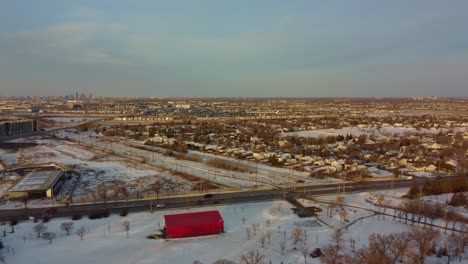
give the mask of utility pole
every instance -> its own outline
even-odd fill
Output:
[[[255,163],[256,167],[255,174],[255,188],[257,188],[258,180],[257,179],[258,165],[259,164]]]
[[[286,200],[285,195],[285,183],[283,179],[283,185],[282,183],[283,187],[283,200]]]

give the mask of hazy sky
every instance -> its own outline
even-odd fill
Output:
[[[279,96],[312,97],[347,96],[468,96],[468,0],[433,1],[423,0],[286,1],[282,0],[189,1],[99,0],[88,1],[6,0],[0,4],[0,96],[39,95],[63,95],[78,92],[89,92],[103,96],[173,96],[187,97],[248,96],[271,97]]]

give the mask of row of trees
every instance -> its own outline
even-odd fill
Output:
[[[465,191],[467,187],[464,179],[450,179],[443,178],[442,180],[436,179],[430,180],[429,178],[425,178],[422,186],[420,188],[418,181],[414,180],[412,183],[411,187],[408,192],[404,197],[407,198],[412,199],[416,198],[420,196],[435,195],[439,195],[445,193],[461,193]],[[461,206],[467,206],[466,202],[465,204],[461,204]]]
[[[339,230],[335,231],[333,238],[333,243],[324,248],[321,262],[327,264],[350,263],[375,264],[394,264],[398,262],[424,264],[427,256],[433,254],[446,255],[449,261],[452,256],[457,256],[461,257],[468,243],[468,237],[466,232],[459,236],[451,236],[446,239],[439,240],[440,236],[439,232],[435,230],[413,227],[410,232],[391,233],[386,235],[372,233],[368,239],[368,246],[356,250],[352,239],[349,241],[352,248],[352,254],[347,254],[346,249],[343,231]],[[437,243],[439,248],[437,250]]]
[[[91,231],[84,226],[81,226],[75,229],[75,224],[72,222],[63,222],[60,227],[63,232],[68,236],[73,233],[78,236],[80,240],[84,240],[85,236]],[[56,237],[57,233],[48,231],[48,226],[43,223],[39,223],[33,226],[33,230],[37,238],[41,238],[48,241],[49,241],[50,245]],[[120,224],[122,225],[122,229],[126,234],[127,239],[129,238],[130,226],[130,221],[124,221]],[[108,229],[110,233],[110,224]]]
[[[37,234],[37,238],[41,238],[45,240],[49,241],[50,245],[52,242],[56,237],[56,233],[47,231],[48,227],[45,223],[39,223],[34,226],[33,227],[33,231]],[[65,222],[61,224],[61,230],[63,230],[67,236],[73,231],[75,226],[73,222]],[[77,229],[76,228],[75,234],[80,237],[82,241],[86,235],[89,231],[86,227],[82,226]]]

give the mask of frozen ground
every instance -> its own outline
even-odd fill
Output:
[[[47,117],[46,120],[51,120],[51,121],[67,123],[68,122],[77,122],[90,121],[99,119],[103,119],[102,118],[98,118],[82,117]]]
[[[20,157],[19,153],[17,151],[8,149],[0,149],[0,160],[2,160],[8,164],[8,165],[12,165],[17,163]]]
[[[48,224],[48,231],[57,233],[57,237],[52,244],[45,240],[36,238],[32,228],[35,224],[31,222],[21,223],[15,227],[15,234],[7,233],[7,237],[2,238],[8,248],[3,254],[8,264],[27,263],[45,263],[49,264],[60,263],[74,264],[89,263],[132,263],[136,264],[153,263],[191,263],[197,259],[204,263],[213,263],[216,259],[224,258],[238,262],[241,255],[249,251],[258,249],[266,258],[266,263],[305,263],[300,249],[305,243],[299,243],[298,250],[294,250],[290,239],[293,228],[299,227],[308,232],[306,246],[310,249],[318,247],[322,248],[331,242],[332,229],[324,225],[317,226],[313,218],[299,218],[291,212],[289,204],[279,201],[189,209],[189,211],[219,210],[225,221],[225,233],[220,235],[172,240],[150,240],[145,237],[163,226],[163,214],[187,212],[186,208],[179,210],[136,213],[125,217],[114,215],[108,218],[96,220],[82,219],[74,222],[76,228],[83,226],[90,231],[82,242],[76,234],[67,236],[60,229],[60,224],[71,220],[67,219],[53,219]],[[383,234],[410,230],[410,226],[393,220],[389,216],[384,220],[379,220],[367,209],[369,205],[364,199],[375,194],[364,193],[349,195],[345,202],[365,209],[350,208],[348,217],[350,221],[365,217],[351,225],[345,232],[345,244],[349,252],[349,246],[347,241],[351,238],[355,239],[357,248],[367,244],[367,239],[370,234],[376,232]],[[321,218],[336,227],[343,226],[339,218],[339,214],[335,213],[331,218],[322,213]],[[257,234],[248,239],[245,230],[255,224],[260,224]],[[263,249],[259,241],[261,235],[271,231],[271,241],[267,240]],[[130,221],[130,230],[128,240],[122,228],[122,221]],[[281,255],[280,242],[284,236],[286,230],[287,244],[285,254]],[[446,260],[429,257],[426,263],[445,263]],[[320,263],[318,259],[307,258],[307,263]],[[319,199],[332,201],[335,196],[326,196]],[[11,229],[7,226],[0,226],[0,231]],[[246,220],[245,224],[241,223],[244,216]],[[306,203],[317,204],[313,202],[302,201]]]
[[[411,134],[436,134],[442,131],[446,132],[450,129],[438,129],[434,128],[428,129],[422,129],[418,130],[414,128],[400,127],[395,127],[391,126],[389,127],[383,127],[379,129],[375,128],[344,127],[340,129],[322,129],[302,131],[294,132],[284,133],[285,136],[314,137],[314,138],[330,136],[345,135],[350,134],[357,137],[363,134],[379,136],[388,135],[392,135],[396,134],[400,135]],[[454,131],[460,131],[462,132],[467,131],[467,128],[459,127],[461,128],[454,128]]]
[[[229,186],[245,188],[249,188],[256,184],[257,186],[276,187],[280,185],[289,185],[297,183],[299,180],[303,181],[307,184],[320,184],[327,183],[327,181],[310,178],[308,173],[303,173],[292,170],[277,168],[265,165],[239,160],[232,158],[222,157],[209,154],[191,151],[191,155],[197,155],[205,161],[214,158],[224,159],[234,163],[241,164],[250,168],[250,172],[236,172],[212,167],[202,162],[197,162],[186,160],[180,160],[160,154],[165,151],[157,147],[144,146],[143,142],[118,138],[103,138],[97,137],[90,133],[86,134],[62,133],[63,135],[100,148],[111,149],[117,153],[138,158],[147,160],[149,162],[172,169],[191,174],[203,179],[220,183]]]
[[[73,199],[76,201],[83,199],[89,198],[90,194],[95,191],[97,187],[104,183],[111,182],[114,184],[124,183],[131,195],[138,193],[143,194],[149,190],[149,186],[159,178],[164,179],[165,184],[162,191],[169,191],[181,192],[190,190],[194,187],[194,183],[175,175],[170,171],[115,156],[109,154],[84,147],[77,144],[66,141],[59,141],[52,139],[33,139],[38,145],[34,147],[26,148],[9,154],[16,157],[16,162],[8,163],[9,165],[20,164],[43,163],[58,162],[76,171],[80,174],[79,181],[75,175],[65,185],[57,199],[64,198],[71,190],[76,181],[78,181],[76,189],[73,193]],[[2,207],[17,207],[23,204],[12,202],[14,203],[3,204]],[[38,204],[50,204],[51,202],[42,201]],[[32,207],[35,202],[31,202]],[[170,185],[174,182],[174,186]]]

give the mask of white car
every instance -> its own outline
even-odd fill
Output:
[[[163,204],[158,204],[157,203],[156,208],[163,208],[166,206]]]

